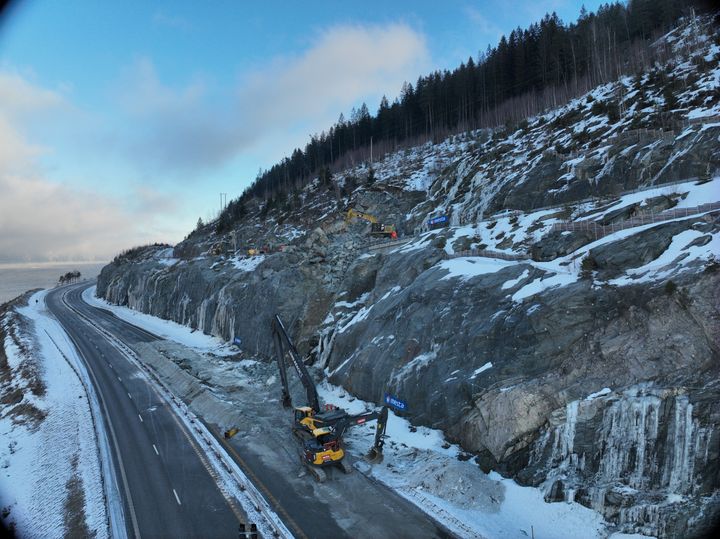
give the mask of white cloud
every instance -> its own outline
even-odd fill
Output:
[[[4,170],[9,173],[18,169],[24,169],[31,165],[34,159],[43,152],[42,146],[32,145],[26,140],[24,136],[15,129],[7,118],[0,111],[0,173]]]
[[[310,121],[318,115],[326,116],[329,111],[334,118],[361,99],[387,94],[392,97],[398,94],[402,83],[407,80],[414,81],[427,60],[428,54],[424,37],[406,25],[396,24],[380,27],[345,26],[333,28],[322,36],[310,50],[300,57],[275,61],[270,67],[253,73],[246,77],[239,93],[240,106],[244,115],[256,130],[281,128],[299,121]]]
[[[109,259],[120,250],[134,244],[157,240],[141,230],[141,224],[150,222],[158,212],[152,191],[143,187],[134,199],[140,201],[134,208],[129,208],[120,200],[56,183],[47,178],[36,159],[49,149],[30,143],[20,129],[27,118],[39,119],[44,115],[50,115],[67,104],[58,94],[41,88],[13,74],[0,73],[0,262],[96,259]]]
[[[47,150],[38,144],[33,144],[28,141],[26,133],[21,128],[25,128],[41,115],[64,109],[66,104],[63,98],[55,92],[33,85],[17,73],[4,71],[0,75],[0,171],[15,171],[29,167],[35,158]]]
[[[196,171],[213,167],[227,160],[243,142],[244,133],[235,119],[225,110],[212,103],[205,83],[199,79],[177,89],[162,83],[152,62],[147,57],[139,60],[123,74],[117,93],[117,99],[123,111],[127,114],[125,132],[121,135],[120,144],[126,155],[139,169],[150,165],[156,171]]]
[[[193,81],[181,89],[174,89],[164,84],[160,80],[154,65],[149,58],[139,58],[134,64],[123,72],[121,79],[121,87],[117,93],[118,99],[126,111],[132,114],[141,116],[154,114],[163,115],[178,112],[196,105],[204,96],[206,89],[205,84],[200,79]]]
[[[6,71],[0,73],[0,114],[15,119],[21,119],[51,110],[62,108],[66,105],[64,98],[58,93],[32,84],[18,74]]]
[[[57,260],[108,259],[122,247],[127,245],[128,237],[133,235],[130,219],[113,206],[112,202],[87,192],[80,192],[42,179],[0,173],[0,190],[3,194],[0,204],[0,262]]]
[[[299,56],[276,58],[269,66],[241,76],[234,100],[220,100],[202,80],[195,80],[184,86],[175,88],[163,83],[150,59],[141,59],[125,74],[119,86],[118,94],[121,105],[134,121],[136,130],[142,134],[130,137],[127,147],[131,157],[164,170],[196,172],[221,165],[241,152],[273,138],[273,147],[278,148],[278,134],[284,143],[290,144],[286,136],[288,130],[300,126],[305,133],[322,130],[360,100],[378,99],[382,95],[395,96],[405,80],[414,80],[427,62],[428,54],[424,36],[403,23],[384,26],[341,26],[326,30],[306,52]],[[289,145],[282,152],[293,150]]]

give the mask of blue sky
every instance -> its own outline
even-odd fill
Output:
[[[385,93],[392,101],[404,80],[413,81],[434,69],[453,68],[519,26],[524,27],[553,10],[565,21],[576,20],[582,3],[567,1],[504,1],[292,2],[165,2],[141,1],[111,2],[30,0],[14,4],[4,15],[0,29],[0,262],[58,259],[109,259],[120,249],[153,241],[178,242],[193,228],[198,217],[212,218],[219,209],[220,191],[237,197],[261,169],[268,167],[364,100],[373,112]],[[586,1],[584,6],[593,11],[600,2]]]

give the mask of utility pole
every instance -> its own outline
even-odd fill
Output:
[[[371,146],[371,150],[370,163],[372,167],[373,161],[373,138],[371,135],[370,140]]]
[[[227,204],[227,193],[222,193],[221,191],[220,196],[220,212],[222,212],[225,208]]]

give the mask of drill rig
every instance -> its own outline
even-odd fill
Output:
[[[316,387],[305,365],[300,357],[279,316],[275,315],[272,321],[272,329],[282,387],[282,405],[287,408],[293,406],[289,391],[286,362],[288,356],[306,391],[308,404],[294,409],[293,432],[301,444],[301,458],[312,474],[320,482],[324,481],[327,475],[322,467],[331,466],[338,466],[347,474],[353,470],[344,458],[345,454],[342,445],[342,438],[347,429],[373,420],[377,421],[374,444],[364,459],[371,463],[380,463],[383,458],[383,449],[388,413],[388,408],[384,406],[378,411],[372,411],[353,415],[338,407],[331,405],[326,405],[321,409],[319,398]]]

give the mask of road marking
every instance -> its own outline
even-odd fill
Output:
[[[122,381],[122,378],[118,376],[119,377],[117,377],[119,381]]]
[[[198,447],[197,442],[189,433],[186,426],[181,423],[176,410],[173,410],[170,402],[165,402],[165,398],[151,382],[150,387],[162,401],[151,408],[155,409],[159,406],[163,407],[170,406],[171,416],[178,426],[215,483],[239,522],[243,522],[247,518],[236,505],[235,500],[231,499],[220,485],[201,448]],[[104,332],[82,313],[74,308],[67,302],[67,298],[63,296],[62,301],[68,309],[76,314],[95,329],[100,335],[126,356],[126,358],[138,368],[139,359],[135,359],[129,354],[130,350],[126,348],[118,338]],[[108,417],[108,425],[113,436],[113,442],[118,460],[132,520],[133,528],[136,537],[140,538],[140,532],[130,491],[128,487],[127,478],[114,431],[113,426]],[[157,336],[147,331],[131,326],[155,340]],[[177,503],[181,505],[180,499],[175,489],[173,490]],[[108,416],[106,405],[102,402],[106,416]],[[128,393],[129,399],[133,397]],[[307,536],[300,535],[303,539]],[[95,378],[94,373],[90,375]]]
[[[128,396],[131,400],[132,398],[132,397],[130,393],[128,393]]]
[[[132,525],[135,537],[141,537],[132,495],[129,488],[127,477],[120,450],[118,445],[117,438],[106,404],[101,392],[97,389],[97,396],[104,412],[104,416],[108,426],[120,470],[123,487],[129,508]],[[99,388],[99,384],[90,364],[80,350],[80,348],[71,335],[66,330],[66,333],[78,352],[78,354],[84,361],[87,371],[92,379],[94,388]],[[72,309],[66,300],[65,295],[61,297],[63,302],[72,312]]]
[[[154,450],[157,456],[158,455],[159,457],[159,453],[155,445],[156,444],[152,444]]]
[[[140,420],[140,422],[144,422],[144,421],[141,415],[139,413],[138,416]]]
[[[113,368],[112,362],[111,364],[109,361],[108,359],[108,364],[111,369]]]

